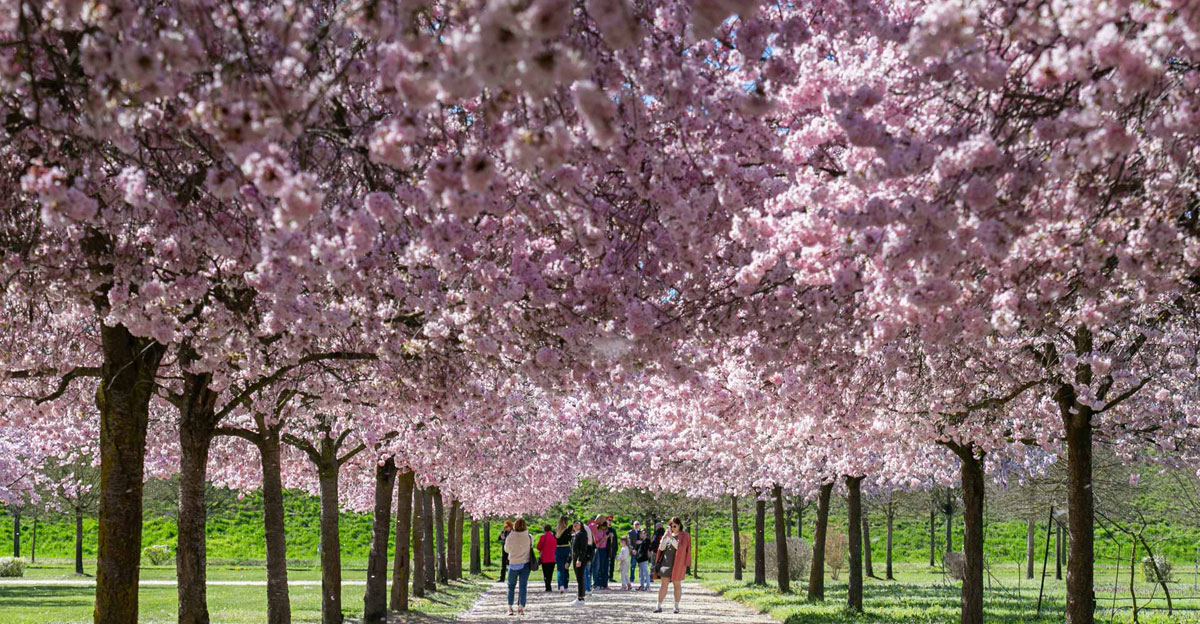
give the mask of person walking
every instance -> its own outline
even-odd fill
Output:
[[[573,525],[573,532],[571,542],[571,565],[573,569],[577,586],[577,598],[572,604],[576,606],[584,606],[586,593],[585,589],[586,581],[593,543],[592,536],[585,525],[577,519]]]
[[[691,537],[684,529],[682,521],[679,517],[671,517],[669,524],[669,528],[660,541],[655,567],[655,573],[661,580],[657,606],[653,613],[662,613],[662,604],[666,596],[669,585],[674,584],[674,613],[678,613],[682,594],[681,584],[684,579],[688,564],[691,559]]]
[[[497,540],[501,545],[501,555],[500,578],[501,582],[505,582],[509,564],[509,556],[504,547],[508,536],[512,533],[514,525],[513,521],[505,521],[501,532]]]
[[[571,526],[566,516],[561,516],[558,521],[558,525],[555,534],[556,545],[555,552],[555,562],[557,569],[557,583],[560,593],[566,591],[568,587],[571,564],[571,543],[572,531]]]
[[[555,564],[557,544],[555,536],[549,524],[543,526],[543,533],[538,542],[537,547],[540,557],[540,561],[544,578],[545,592],[553,592],[551,581]]]
[[[618,565],[621,576],[621,590],[627,591],[632,589],[632,583],[630,577],[632,557],[628,537],[621,537],[621,545],[617,557]]]
[[[636,556],[639,579],[639,591],[649,591],[651,586],[650,562],[651,551],[650,546],[651,542],[649,532],[644,529],[640,532],[640,541]]]
[[[506,537],[504,543],[504,551],[507,556],[509,572],[507,579],[507,596],[509,611],[509,615],[514,615],[513,607],[514,601],[514,589],[519,588],[517,604],[519,609],[515,612],[523,615],[527,596],[527,585],[531,570],[534,564],[533,553],[534,542],[532,536],[528,533],[526,523],[523,518],[518,518],[514,524],[513,529]]]

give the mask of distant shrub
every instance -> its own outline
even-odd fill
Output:
[[[846,535],[836,531],[827,533],[825,547],[825,562],[828,569],[833,580],[838,580],[840,572],[845,566],[848,549],[848,539]]]
[[[953,580],[962,581],[965,579],[965,557],[963,553],[959,552],[945,553],[944,560],[944,565],[947,573]]]
[[[25,561],[20,558],[4,557],[0,559],[0,577],[23,577],[25,570]]]
[[[812,548],[806,541],[799,538],[790,537],[786,540],[788,552],[788,576],[791,581],[800,581],[806,579],[812,562]],[[771,579],[777,578],[778,572],[778,565],[776,547],[776,542],[767,542],[765,553],[767,576]]]
[[[146,547],[142,552],[142,558],[151,565],[164,565],[170,562],[173,555],[169,546],[161,544],[157,544]]]
[[[1144,557],[1141,562],[1144,578],[1146,582],[1157,583],[1168,583],[1173,582],[1172,573],[1172,564],[1165,556],[1157,555],[1152,558],[1149,556]],[[1155,568],[1157,564],[1157,573]]]

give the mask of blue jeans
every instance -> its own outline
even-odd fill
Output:
[[[649,561],[640,561],[638,564],[638,569],[640,584],[643,587],[649,588],[651,579],[649,572]]]
[[[608,584],[610,569],[608,559],[608,554],[607,549],[597,549],[595,561],[594,576],[594,585],[599,588],[607,588]]]
[[[583,584],[585,593],[589,593],[592,591],[593,577],[596,562],[594,554],[593,557],[584,567],[584,572],[583,576],[584,582]]]
[[[531,570],[531,565],[527,563],[520,570],[509,570],[507,577],[507,593],[508,605],[511,607],[514,603],[514,590],[519,581],[519,596],[518,605],[523,608],[526,604],[527,584]]]
[[[565,589],[568,587],[569,579],[569,572],[568,567],[571,561],[570,547],[559,547],[555,549],[555,561],[557,572],[557,587]]]

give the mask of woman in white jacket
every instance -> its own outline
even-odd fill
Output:
[[[517,613],[524,614],[527,592],[527,584],[534,561],[532,556],[533,544],[533,539],[527,530],[527,525],[524,519],[519,518],[515,521],[513,532],[508,535],[504,543],[504,551],[508,556],[507,595],[509,614],[513,616],[514,591],[519,585],[518,606]]]

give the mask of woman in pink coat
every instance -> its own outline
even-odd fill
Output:
[[[682,594],[681,584],[684,579],[691,557],[691,537],[683,528],[682,520],[677,516],[670,519],[668,531],[661,540],[655,561],[654,574],[661,579],[657,608],[653,612],[661,614],[669,583],[674,585],[674,613],[679,613],[679,606]]]

